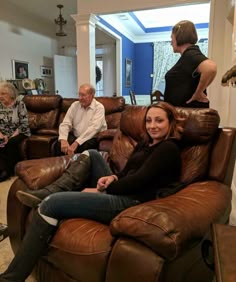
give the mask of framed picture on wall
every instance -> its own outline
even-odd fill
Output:
[[[132,81],[132,62],[131,60],[126,58],[125,61],[125,86],[127,87],[131,87]]]
[[[53,71],[52,67],[46,66],[41,66],[40,69],[42,78],[43,77],[52,77],[53,73]]]
[[[13,79],[20,79],[29,78],[29,63],[27,62],[15,60],[12,60],[12,67],[13,75]]]

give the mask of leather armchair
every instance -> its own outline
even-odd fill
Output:
[[[21,145],[20,148],[22,159],[29,159],[40,158],[44,156],[53,156],[52,151],[52,146],[55,141],[58,137],[58,120],[61,101],[61,96],[57,95],[27,95],[22,99],[26,105],[27,111],[28,111],[29,125],[31,132],[31,136],[25,139],[24,140]]]
[[[198,109],[178,108],[181,115],[186,117],[185,130],[182,140],[182,172],[181,179],[187,183],[186,187],[174,194],[135,206],[124,211],[114,218],[109,226],[91,220],[80,218],[73,218],[62,222],[52,241],[47,255],[41,258],[35,269],[35,275],[40,282],[60,281],[109,282],[187,282],[212,281],[213,273],[204,263],[201,254],[201,245],[203,240],[210,237],[210,227],[212,223],[226,223],[230,214],[231,194],[230,186],[235,158],[235,128],[219,128],[219,114],[213,109]],[[14,253],[21,242],[33,211],[21,204],[14,195],[18,189],[39,189],[50,183],[59,177],[71,160],[66,156],[34,160],[23,161],[18,164],[16,170],[18,177],[9,190],[7,210],[10,240]],[[138,106],[127,106],[121,116],[120,129],[116,132],[109,157],[112,168],[117,172],[122,169],[137,142],[141,139],[143,134],[142,123],[146,107]]]

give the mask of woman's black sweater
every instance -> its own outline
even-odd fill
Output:
[[[138,144],[131,155],[125,167],[118,175],[118,181],[112,182],[106,190],[108,194],[129,196],[142,202],[145,202],[156,198],[158,192],[166,188],[169,188],[172,183],[178,182],[181,171],[181,160],[179,147],[174,139],[168,139],[154,145],[150,146],[143,144]]]

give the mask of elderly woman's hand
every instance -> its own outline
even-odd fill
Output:
[[[8,137],[6,135],[0,134],[0,148],[4,147],[6,145],[8,141]]]

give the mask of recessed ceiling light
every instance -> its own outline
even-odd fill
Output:
[[[120,20],[128,20],[128,18],[126,14],[119,14],[118,16]]]

